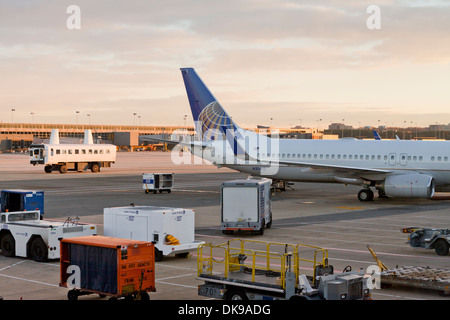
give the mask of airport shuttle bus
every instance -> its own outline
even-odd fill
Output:
[[[109,167],[115,162],[116,154],[116,146],[109,144],[93,144],[91,139],[86,139],[86,133],[88,136],[91,132],[85,133],[85,143],[81,144],[59,144],[59,139],[53,140],[51,137],[50,141],[55,143],[35,145],[31,145],[30,150],[30,163],[34,165],[45,165],[44,169],[47,174],[57,170],[61,173],[65,173],[69,170],[76,171],[81,171],[89,169],[93,172],[99,172],[101,167]],[[57,133],[52,132],[52,136]]]

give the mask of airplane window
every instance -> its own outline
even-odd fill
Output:
[[[408,156],[408,161],[411,161],[411,156]]]
[[[375,155],[372,155],[371,158],[371,160],[375,160]]]
[[[441,156],[438,156],[437,160],[438,158],[438,161],[441,161]]]
[[[282,154],[282,158],[285,158],[285,154]]]
[[[448,157],[446,157],[448,156],[444,157],[444,161],[448,161]]]
[[[89,149],[88,153],[90,154],[94,153],[92,151],[92,149]]]
[[[365,159],[368,160],[369,160],[369,155],[366,155]]]
[[[311,158],[311,154],[308,154],[308,158]]]
[[[314,154],[314,159],[317,159],[317,154]]]
[[[377,160],[381,160],[381,155],[378,155],[377,158]]]
[[[79,149],[75,149],[75,154],[79,154]]]
[[[63,149],[62,150],[62,154],[67,154],[67,150]]]
[[[81,153],[84,154],[86,154],[86,149],[81,149]]]
[[[94,151],[94,154],[98,154],[98,150],[96,148]]]
[[[297,154],[297,158],[300,158],[301,156],[301,154]]]
[[[364,156],[362,155],[360,155],[360,160],[363,160],[364,158]]]
[[[60,152],[61,154],[60,149],[56,149],[56,154],[60,154]]]
[[[323,159],[323,154],[320,154],[320,159]]]
[[[347,155],[344,154],[343,157],[343,159],[347,159]]]
[[[52,147],[51,149],[51,156],[55,155],[54,154],[54,151]]]
[[[110,154],[110,150],[108,148],[106,151],[107,154]]]
[[[417,156],[413,156],[413,161],[417,161]]]
[[[406,156],[404,155],[402,155],[402,160],[406,160]]]
[[[306,154],[303,154],[303,158],[306,158]]]
[[[419,161],[422,161],[423,160],[423,156],[419,156]]]
[[[326,154],[326,159],[329,159],[329,154]]]
[[[341,159],[341,155],[339,153],[337,156],[337,159]]]
[[[105,150],[101,149],[99,151],[100,154],[103,154],[103,151]],[[259,156],[258,155],[258,157],[259,157]]]
[[[290,158],[290,154],[287,154],[287,158]]]
[[[431,161],[434,161],[435,159],[435,157],[433,155],[431,158]]]
[[[72,154],[72,149],[69,149],[68,152],[68,154]]]
[[[335,159],[335,155],[333,153],[331,156],[332,159]]]
[[[387,160],[388,158],[386,154],[384,157],[384,160]]]
[[[349,155],[349,159],[352,160],[353,158],[353,156],[351,155]]]

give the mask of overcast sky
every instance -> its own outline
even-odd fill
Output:
[[[0,0],[0,122],[68,123],[168,125],[184,125],[184,116],[188,115],[188,125],[193,123],[179,67],[194,67],[231,117],[242,127],[254,127],[258,124],[278,126],[283,127],[299,125],[327,127],[332,121],[355,125],[420,125],[450,123],[450,1],[446,0],[334,0],[329,1],[271,0],[162,0],[156,1],[66,0]],[[66,22],[73,16],[65,11],[74,3],[81,9],[80,29],[68,29]],[[369,29],[366,22],[373,15],[366,12],[369,4],[380,7],[381,29]]]

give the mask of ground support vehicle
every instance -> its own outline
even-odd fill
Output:
[[[251,178],[247,179],[235,180],[222,183],[221,188],[221,229],[224,234],[231,234],[236,231],[250,231],[254,233],[262,235],[265,227],[271,228],[272,222],[271,199],[270,185],[272,180],[264,178]]]
[[[34,144],[29,147],[30,157],[30,164],[37,165],[44,165],[44,170],[47,174],[53,171],[58,171],[63,174],[70,170],[80,172],[89,169],[93,172],[99,172],[101,167],[109,167],[115,162],[116,156],[116,146],[109,144],[93,144],[92,134],[90,130],[85,130],[85,139],[83,144],[59,144],[59,134],[57,129],[53,129],[49,144]]]
[[[174,254],[179,257],[186,257],[190,251],[195,251],[199,245],[205,242],[195,240],[195,210],[191,209],[147,206],[129,206],[127,207],[122,207],[104,208],[104,235],[114,237],[152,242],[155,247],[155,260],[159,262],[165,256]]]
[[[286,191],[287,188],[291,188],[289,189],[293,190],[295,189],[293,187],[294,183],[282,180],[273,180],[271,186],[271,192],[272,196],[275,195],[276,192],[281,192]]]
[[[155,195],[157,192],[161,193],[164,191],[171,193],[174,183],[174,173],[143,173],[143,188],[146,194],[147,193],[153,192]]]
[[[352,271],[335,274],[332,266],[328,264],[328,250],[308,245],[296,244],[270,243],[261,241],[234,239],[220,245],[204,244],[199,246],[197,258],[197,279],[205,282],[198,289],[198,294],[206,297],[230,300],[296,300],[346,300],[371,299],[371,290],[366,286],[367,280],[364,271],[356,272]],[[312,276],[300,273],[301,269],[312,267],[313,272]]]
[[[17,189],[12,189],[10,190],[2,190],[0,194],[0,212],[27,211],[39,210],[42,217],[44,213],[44,191],[40,191]]]
[[[29,257],[36,261],[41,262],[51,259],[56,259],[60,258],[60,244],[59,239],[64,238],[76,237],[97,234],[97,229],[96,225],[79,223],[78,219],[74,219],[68,218],[65,222],[59,221],[41,220],[39,211],[25,211],[23,212],[11,212],[1,213],[0,218],[0,244],[3,255],[10,257],[14,256]]]
[[[428,249],[434,249],[437,254],[443,256],[448,255],[450,246],[450,229],[426,228],[411,227],[409,228],[403,228],[402,231],[404,233],[410,233],[407,243],[412,247],[418,247]]]
[[[68,300],[77,300],[80,295],[98,294],[102,297],[109,296],[114,299],[122,297],[133,299],[150,300],[148,292],[155,292],[155,269],[153,244],[149,242],[101,236],[87,236],[83,237],[61,239],[60,286],[69,288],[68,295]]]

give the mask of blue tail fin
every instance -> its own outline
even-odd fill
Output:
[[[229,130],[236,131],[238,127],[231,119],[197,74],[193,68],[180,68],[186,89],[192,113],[198,136],[203,140],[215,140],[220,139],[225,140],[226,131]]]

